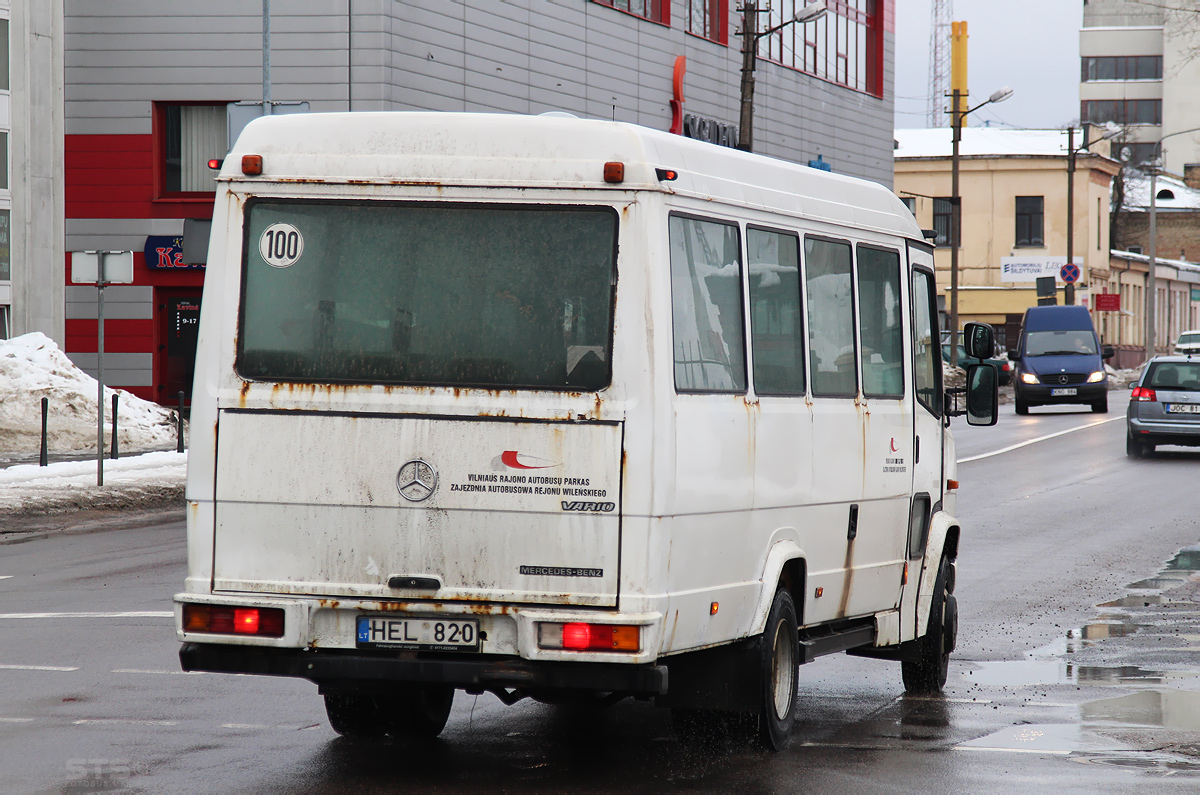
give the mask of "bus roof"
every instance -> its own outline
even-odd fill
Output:
[[[440,112],[360,112],[282,115],[258,118],[246,127],[227,158],[220,178],[297,182],[363,183],[450,186],[525,187],[663,190],[922,240],[921,231],[905,206],[890,190],[879,184],[626,123],[575,118],[565,114],[539,116]],[[243,178],[239,172],[242,154],[263,156],[263,177]],[[624,163],[624,181],[616,185],[604,182],[604,162]],[[679,178],[669,182],[659,181],[655,168],[676,170]]]

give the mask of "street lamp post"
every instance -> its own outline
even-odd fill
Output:
[[[1145,335],[1145,349],[1144,354],[1147,361],[1156,354],[1156,197],[1157,191],[1156,180],[1162,144],[1166,139],[1179,135],[1196,133],[1200,132],[1200,128],[1174,132],[1162,137],[1156,142],[1150,164],[1150,192],[1148,256],[1148,268],[1145,295],[1146,326]]]
[[[753,108],[758,40],[794,23],[804,24],[815,21],[827,12],[827,0],[814,0],[808,3],[789,20],[760,32],[757,30],[759,9],[757,0],[744,0],[742,8],[742,55],[740,117],[737,148],[746,151],[753,151]]]
[[[1067,215],[1067,230],[1066,257],[1068,265],[1073,263],[1074,235],[1074,190],[1073,185],[1077,154],[1088,149],[1095,143],[1110,139],[1121,132],[1121,128],[1109,120],[1106,124],[1106,134],[1092,143],[1087,141],[1086,126],[1084,130],[1084,141],[1078,148],[1074,147],[1073,139],[1074,127],[1068,127],[1068,158]],[[1074,305],[1074,283],[1066,282],[1064,289],[1064,303],[1068,305]]]
[[[960,157],[959,148],[963,120],[969,114],[989,104],[1002,102],[1012,96],[1013,92],[1011,88],[1005,87],[996,91],[984,102],[965,111],[960,111],[963,94],[958,88],[951,93],[952,105],[951,210],[950,238],[949,243],[951,251],[950,282],[950,331],[953,340],[958,329],[959,255],[958,251],[961,222],[961,205],[959,187],[959,169]],[[958,365],[958,345],[951,343],[950,348],[950,362],[953,367]]]

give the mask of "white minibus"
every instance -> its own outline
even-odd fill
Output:
[[[198,344],[187,483],[188,571],[175,611],[184,670],[303,677],[317,684],[333,729],[351,737],[436,736],[446,724],[456,689],[516,701],[607,703],[632,696],[670,707],[681,734],[740,731],[777,750],[786,744],[795,717],[798,665],[837,651],[899,662],[907,691],[939,691],[956,638],[957,470],[948,420],[960,412],[974,425],[996,422],[996,372],[985,364],[968,369],[962,413],[943,385],[932,249],[903,203],[877,184],[627,124],[570,117],[435,113],[356,113],[264,117],[246,127],[219,172]],[[969,323],[964,338],[973,356],[992,351],[991,328]]]

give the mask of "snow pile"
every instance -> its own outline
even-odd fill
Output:
[[[49,450],[56,453],[96,451],[98,382],[73,364],[51,339],[38,332],[0,341],[0,452],[31,453],[40,450],[41,426],[41,398],[48,398],[47,442]],[[175,412],[122,391],[105,388],[105,446],[111,445],[112,395],[118,395],[118,447],[121,452],[172,448],[176,441]]]
[[[97,489],[97,461],[57,462],[45,467],[34,465],[19,465],[0,470],[0,517],[53,514],[85,509],[108,509],[123,510],[182,505],[187,453],[153,452],[104,462],[104,489]],[[10,521],[0,520],[0,536],[9,529]]]

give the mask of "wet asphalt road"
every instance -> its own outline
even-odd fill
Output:
[[[183,580],[183,522],[45,538],[0,547],[0,635],[0,790],[7,792],[424,791],[580,790],[829,791],[1195,791],[1200,783],[1200,583],[1192,581],[1200,556],[1179,550],[1200,543],[1200,451],[1176,450],[1136,462],[1124,456],[1123,399],[1114,398],[1111,415],[1044,409],[1018,419],[1007,408],[995,429],[960,429],[960,514],[966,524],[959,560],[960,635],[944,699],[903,698],[898,664],[835,655],[801,668],[801,716],[791,749],[775,755],[733,746],[688,747],[673,738],[668,711],[630,700],[603,711],[523,703],[506,708],[493,697],[458,695],[449,725],[439,741],[423,745],[347,742],[330,731],[314,686],[303,681],[179,673],[169,600]]]

